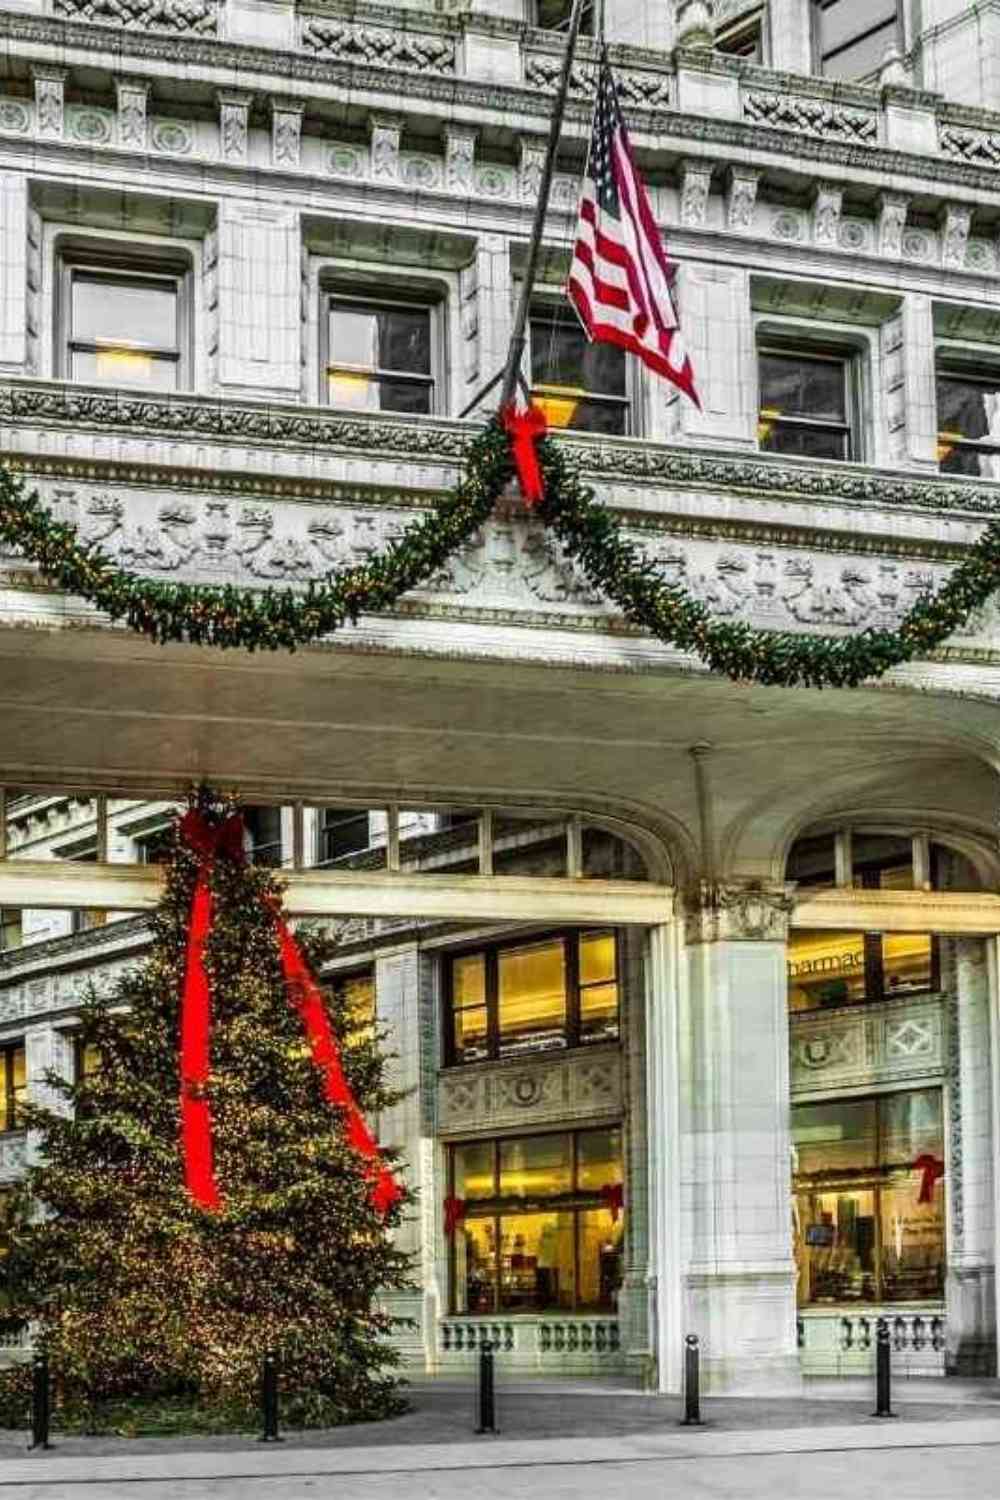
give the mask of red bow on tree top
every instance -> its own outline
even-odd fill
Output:
[[[222,857],[239,864],[244,863],[244,823],[237,813],[215,826],[192,808],[179,823],[181,836],[202,859],[193,899],[182,1005],[180,1061],[182,1134],[187,1188],[196,1202],[208,1211],[220,1210],[221,1202],[214,1171],[211,1111],[207,1091],[210,1063],[211,994],[203,957],[213,918],[213,898],[208,877],[215,858]],[[384,1214],[401,1195],[401,1188],[382,1159],[377,1145],[362,1116],[343,1071],[340,1056],[320,991],[276,901],[272,906],[288,1000],[298,1009],[309,1041],[313,1062],[323,1075],[325,1097],[344,1111],[347,1142],[365,1158],[374,1208]]]
[[[512,403],[503,407],[501,417],[504,427],[511,439],[511,447],[522,495],[529,508],[544,499],[544,485],[535,444],[537,439],[545,435],[547,428],[545,413],[538,406],[530,405],[525,411],[519,412]]]

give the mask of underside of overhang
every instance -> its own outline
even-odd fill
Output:
[[[97,629],[41,631],[0,629],[0,781],[10,787],[86,788],[147,795],[177,792],[201,778],[259,800],[478,804],[570,809],[632,822],[660,838],[679,882],[706,873],[779,874],[787,842],[802,826],[834,815],[893,817],[995,844],[996,752],[1000,737],[1000,704],[896,686],[834,692],[758,687],[682,671],[606,672],[529,663],[447,660],[321,647],[290,655],[254,656],[178,646],[157,647],[129,633]]]

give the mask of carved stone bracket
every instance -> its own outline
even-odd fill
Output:
[[[218,90],[217,99],[219,108],[220,138],[220,154],[223,161],[245,165],[248,158],[249,118],[252,95],[242,90],[227,90]]]
[[[820,246],[836,246],[838,241],[843,195],[841,187],[828,183],[821,183],[817,185],[812,212],[812,227],[814,243]]]
[[[908,197],[890,193],[883,193],[878,200],[879,215],[878,222],[878,248],[881,255],[894,258],[902,258],[902,242],[909,202]]]
[[[62,139],[64,132],[65,98],[65,83],[69,72],[66,68],[36,66],[33,70],[36,106],[36,130],[39,137],[47,139]]]
[[[397,116],[373,115],[369,119],[369,129],[371,160],[371,178],[376,181],[397,181],[400,176],[400,146],[402,130],[402,120]]]
[[[748,880],[727,880],[714,883],[703,881],[690,896],[685,921],[685,937],[689,944],[722,941],[784,941],[787,937],[789,915],[793,906],[793,886],[782,883]]]
[[[680,223],[686,227],[699,227],[704,225],[706,220],[713,163],[700,159],[688,159],[683,162],[680,199]]]
[[[118,142],[122,146],[140,150],[146,150],[147,126],[147,105],[149,90],[149,81],[128,77],[116,77]]]
[[[302,102],[272,96],[271,103],[272,133],[272,164],[276,167],[297,168],[300,163],[301,134],[304,106]]]
[[[463,194],[472,194],[474,190],[475,147],[478,132],[474,129],[449,123],[444,127],[445,159],[445,185],[447,190]]]
[[[735,164],[729,170],[726,200],[726,222],[728,230],[740,232],[750,231],[753,227],[754,215],[758,185],[761,174],[758,169]]]
[[[962,204],[948,204],[942,214],[941,221],[942,266],[951,269],[960,269],[964,267],[973,211],[970,206]]]

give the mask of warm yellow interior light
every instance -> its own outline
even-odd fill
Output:
[[[153,375],[153,359],[147,354],[138,351],[121,348],[103,348],[96,352],[97,374],[99,378],[114,381],[149,381]]]
[[[544,411],[548,425],[553,428],[562,428],[572,426],[580,401],[586,397],[585,388],[555,386],[533,393],[533,401]]]

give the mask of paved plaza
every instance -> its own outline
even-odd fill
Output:
[[[704,1428],[679,1427],[680,1404],[674,1399],[647,1396],[609,1385],[521,1383],[500,1389],[500,1436],[474,1437],[472,1388],[453,1382],[422,1382],[413,1387],[413,1411],[395,1421],[321,1433],[289,1434],[283,1445],[263,1447],[252,1435],[193,1439],[60,1438],[48,1454],[28,1454],[24,1434],[0,1435],[0,1495],[25,1500],[308,1500],[329,1496],[365,1500],[536,1500],[586,1499],[659,1500],[663,1496],[756,1497],[869,1500],[948,1500],[1000,1496],[1000,1389],[995,1382],[928,1381],[897,1383],[894,1421],[875,1421],[868,1382],[814,1383],[803,1400],[709,1399],[703,1402]]]

